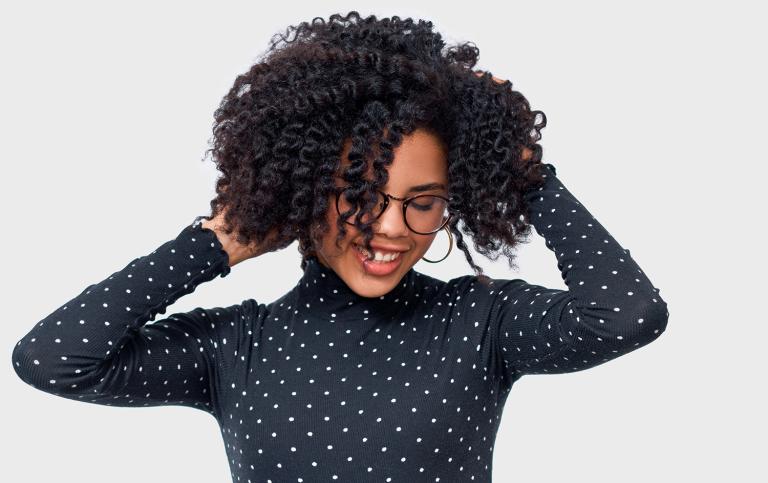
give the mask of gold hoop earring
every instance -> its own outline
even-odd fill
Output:
[[[448,252],[444,257],[439,260],[435,261],[429,260],[423,257],[421,259],[430,263],[438,263],[447,258],[451,251],[452,251],[453,241],[453,236],[447,224],[444,228],[446,231],[448,235],[449,239],[449,248]]]

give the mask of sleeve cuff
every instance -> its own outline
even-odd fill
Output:
[[[219,274],[222,279],[230,273],[231,269],[229,265],[229,255],[224,249],[216,233],[212,230],[202,226],[203,220],[208,220],[209,216],[201,215],[195,217],[192,223],[185,227],[182,233],[188,236],[196,236],[206,243],[210,247],[217,262]]]

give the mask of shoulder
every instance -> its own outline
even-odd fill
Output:
[[[506,291],[514,289],[518,289],[528,285],[526,281],[518,278],[514,279],[487,278],[483,279],[475,275],[464,275],[452,279],[445,283],[450,287],[450,289],[458,294],[467,296],[486,297]]]
[[[204,321],[208,321],[213,329],[216,326],[226,325],[233,327],[249,325],[263,316],[268,313],[268,306],[253,299],[246,299],[239,303],[209,307],[196,307],[190,313]]]
[[[505,313],[520,311],[544,295],[548,297],[563,293],[560,289],[549,289],[543,286],[532,284],[520,278],[489,278],[484,281],[474,275],[465,275],[449,280],[446,284],[454,304],[466,314],[474,314],[479,317],[484,316],[493,316],[501,311]]]
[[[247,299],[238,304],[239,310],[244,314],[254,317],[265,314],[269,311],[271,304],[266,304],[258,302],[253,299]]]

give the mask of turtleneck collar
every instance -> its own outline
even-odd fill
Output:
[[[378,297],[364,297],[354,292],[334,270],[322,264],[313,254],[307,258],[305,270],[295,289],[298,295],[296,310],[332,319],[374,319],[389,318],[413,307],[419,300],[417,293],[419,280],[418,273],[411,267],[390,292]]]

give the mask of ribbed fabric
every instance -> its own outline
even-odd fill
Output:
[[[18,377],[39,390],[62,397],[98,404],[128,407],[183,405],[207,411],[219,422],[234,482],[491,482],[494,441],[508,393],[522,375],[566,373],[594,367],[650,343],[666,329],[668,306],[634,260],[561,183],[552,164],[546,164],[547,181],[542,188],[529,193],[531,222],[553,252],[568,290],[550,289],[515,279],[497,279],[488,287],[469,274],[444,282],[411,269],[390,294],[366,299],[355,294],[335,272],[312,258],[297,285],[276,301],[266,304],[250,299],[234,305],[175,313],[152,323],[147,322],[198,285],[229,273],[228,258],[214,232],[201,227],[201,216],[172,239],[86,289],[39,322],[16,345],[11,359]]]

